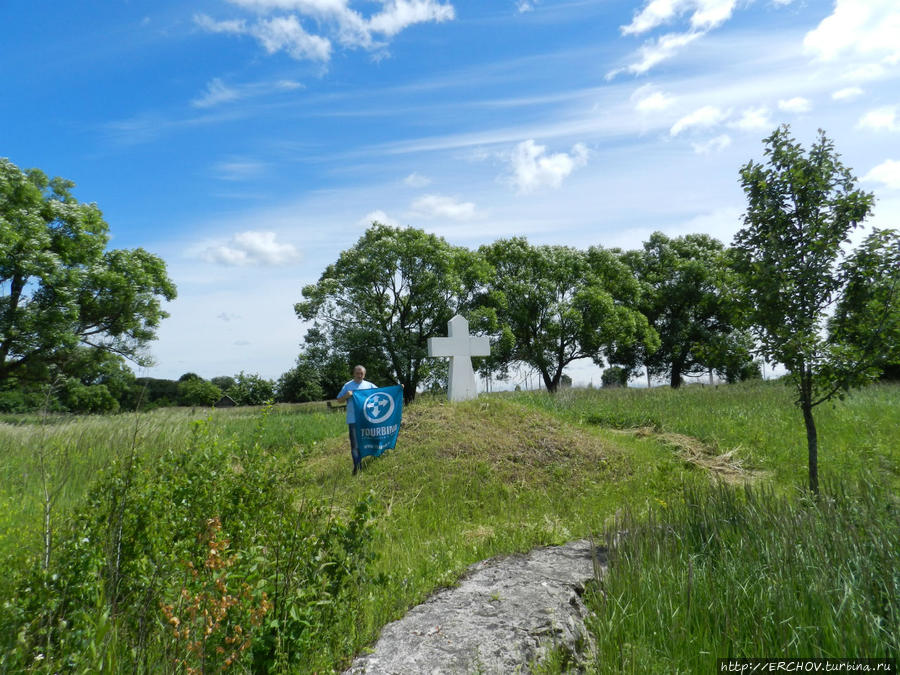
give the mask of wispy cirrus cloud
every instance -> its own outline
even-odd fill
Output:
[[[208,108],[242,99],[251,98],[273,93],[294,91],[303,87],[301,83],[291,80],[282,80],[228,85],[220,78],[214,78],[208,82],[204,91],[201,95],[191,101],[192,106],[198,108]]]

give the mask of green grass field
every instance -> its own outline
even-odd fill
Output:
[[[371,510],[371,580],[354,590],[352,605],[334,609],[334,638],[283,669],[293,673],[345,667],[354,653],[373,641],[382,627],[442,585],[452,584],[468,565],[481,559],[622,528],[635,532],[610,553],[614,564],[593,597],[600,654],[592,669],[641,672],[644,663],[667,672],[693,672],[716,656],[810,655],[896,656],[900,583],[896,490],[900,482],[899,385],[875,385],[817,411],[824,499],[819,505],[805,499],[806,453],[802,423],[787,388],[775,382],[747,385],[644,390],[568,390],[553,396],[538,392],[490,395],[457,406],[423,400],[406,409],[399,447],[366,463],[360,475],[351,477],[343,415],[326,413],[321,405],[274,407],[263,421],[259,410],[210,411],[179,409],[110,417],[6,419],[0,427],[0,553],[9,569],[24,566],[43,549],[44,485],[60,490],[52,511],[55,528],[64,533],[68,516],[79,509],[93,480],[134,448],[146,467],[192,444],[191,420],[209,418],[210,448],[253,446],[276,463],[279,490],[288,491],[295,505],[322,504],[330,520],[351,522],[361,503]],[[104,652],[133,665],[127,646],[106,638]],[[162,632],[143,659],[159,658],[168,649]],[[230,459],[222,472],[247,470]],[[767,581],[749,588],[747,578]]]

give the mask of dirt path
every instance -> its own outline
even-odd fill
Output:
[[[536,549],[526,555],[517,555],[483,561],[472,566],[457,587],[442,590],[398,620],[385,626],[372,652],[355,659],[346,674],[417,675],[456,673],[525,673],[529,664],[540,660],[551,647],[561,646],[578,656],[591,652],[590,637],[583,627],[587,611],[581,599],[586,581],[606,571],[606,559],[602,549],[596,549],[593,556],[588,540],[579,540],[562,546]]]

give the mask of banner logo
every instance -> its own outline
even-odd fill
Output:
[[[383,392],[378,392],[367,397],[363,405],[363,413],[366,419],[373,424],[378,424],[390,418],[394,411],[395,406],[393,398]]]

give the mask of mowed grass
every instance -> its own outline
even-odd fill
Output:
[[[868,628],[854,644],[896,649],[872,623],[895,627],[898,597],[896,491],[898,476],[897,412],[900,407],[900,386],[880,385],[852,394],[846,401],[818,409],[823,490],[842,491],[840,509],[852,512],[847,518],[818,510],[799,496],[806,479],[805,435],[788,389],[776,382],[749,385],[655,390],[572,390],[550,396],[545,393],[498,394],[457,405],[421,400],[406,409],[398,448],[365,462],[362,472],[353,478],[343,415],[324,413],[322,406],[276,407],[261,428],[259,411],[239,410],[213,412],[211,425],[218,434],[264,444],[301,468],[295,487],[298,504],[306,496],[324,500],[336,514],[348,515],[361,499],[371,499],[377,524],[375,549],[383,582],[361,590],[352,644],[357,652],[376,639],[381,628],[441,586],[454,583],[471,563],[490,557],[624,529],[641,534],[622,538],[602,593],[594,595],[598,636],[611,636],[595,669],[643,671],[647,663],[683,673],[717,655],[819,654],[820,621],[830,621],[824,633],[833,636],[855,622]],[[48,425],[0,425],[0,554],[40,548],[41,492],[36,460],[42,447],[69,472],[57,509],[58,518],[79,501],[94,474],[133,446],[147,456],[186,441],[190,421],[211,413],[181,409],[139,415],[62,419]],[[759,625],[758,609],[804,587],[810,590],[772,628],[736,644],[717,623],[725,620],[730,628]],[[849,522],[863,535],[822,558],[809,541],[836,541]],[[740,604],[750,581],[777,591]],[[858,563],[875,554],[881,562],[878,575],[861,574]],[[797,566],[774,553],[795,550],[799,540],[803,553]],[[859,502],[859,485],[871,485],[871,495],[889,495]],[[710,552],[703,535],[712,531],[722,543]],[[811,580],[828,580],[834,593],[824,593]],[[764,542],[746,549],[733,548],[745,540]],[[714,487],[713,477],[725,477],[729,486]],[[334,667],[346,666],[353,654],[348,651]],[[871,598],[889,598],[874,612]],[[690,608],[692,620],[681,629],[681,619]],[[854,486],[838,488],[838,475]],[[838,617],[820,620],[825,608]],[[712,554],[740,550],[738,557]],[[670,638],[682,646],[661,647]],[[809,524],[808,533],[790,531]],[[873,536],[887,543],[871,546]],[[778,576],[785,567],[793,576]]]

